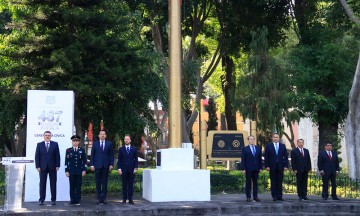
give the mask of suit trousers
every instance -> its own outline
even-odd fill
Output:
[[[122,184],[123,200],[128,200],[126,199],[133,200],[134,185],[135,175],[133,172],[123,172],[122,175]]]
[[[297,171],[296,175],[297,183],[297,189],[298,197],[301,198],[305,198],[307,195],[307,186],[308,176],[308,172],[304,171]]]
[[[336,197],[336,173],[329,173],[331,174],[326,174],[322,176],[323,185],[322,190],[322,197],[324,198],[328,198],[329,196],[328,188],[329,186],[329,181],[330,179],[332,188],[331,192],[331,196],[333,197]]]
[[[70,196],[71,202],[76,202],[76,203],[81,201],[81,191],[82,179],[82,175],[80,174],[76,175],[71,175],[69,176],[70,192]]]
[[[99,200],[106,200],[107,192],[107,187],[109,171],[109,168],[96,168],[95,171],[96,188],[97,198]]]
[[[280,170],[276,169],[277,170],[271,170],[270,168],[271,189],[271,194],[274,200],[275,199],[282,199],[283,191],[282,193],[282,188],[284,172]]]
[[[246,171],[246,186],[245,190],[246,192],[246,196],[247,198],[251,198],[251,185],[253,185],[253,198],[257,198],[258,196],[258,181],[259,171]]]
[[[44,202],[46,197],[46,192],[47,176],[49,175],[50,182],[51,200],[52,201],[56,202],[56,189],[57,175],[57,171],[55,170],[51,170],[47,167],[45,170],[41,170],[40,174],[40,196],[39,200],[40,202]]]

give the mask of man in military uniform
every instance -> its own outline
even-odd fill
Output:
[[[76,135],[71,136],[72,143],[72,147],[67,149],[66,151],[65,162],[65,172],[67,177],[69,177],[70,189],[70,200],[71,198],[70,204],[80,205],[81,195],[81,193],[82,177],[86,175],[86,171],[87,167],[86,168],[87,159],[85,149],[79,146],[80,140],[81,140],[80,136]]]

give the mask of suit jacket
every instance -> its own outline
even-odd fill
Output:
[[[119,170],[120,168],[123,173],[129,172],[132,173],[135,171],[133,170],[138,168],[138,162],[137,149],[131,145],[129,153],[127,153],[125,145],[123,146],[119,148],[118,157],[118,163],[117,165]]]
[[[75,152],[73,147],[66,149],[65,162],[65,172],[69,172],[71,176],[72,175],[81,175],[83,171],[86,171],[87,169],[86,165],[87,163],[87,158],[86,153],[84,148],[80,147],[77,148],[79,149]]]
[[[296,148],[291,151],[291,160],[292,168],[295,172],[295,170],[299,172],[307,172],[311,171],[311,162],[309,153],[308,149],[303,148],[304,156],[305,157],[303,157],[301,152],[300,152],[299,148]]]
[[[276,153],[275,148],[273,143],[268,143],[265,149],[265,167],[269,167],[271,171],[272,170],[284,170],[284,168],[288,168],[288,155],[285,144],[279,143],[278,154],[277,156]]]
[[[327,175],[336,173],[336,171],[340,171],[338,155],[337,155],[336,151],[331,151],[332,155],[332,159],[330,161],[330,157],[328,155],[326,150],[324,150],[320,152],[318,158],[318,170],[321,171],[323,170],[325,173]]]
[[[98,141],[94,142],[91,150],[90,165],[90,166],[94,166],[96,169],[101,168],[109,168],[110,164],[112,166],[114,166],[114,152],[112,144],[110,141],[105,140],[105,147],[103,151],[100,146],[100,141]]]
[[[254,157],[253,153],[252,153],[250,145],[248,145],[242,150],[241,165],[241,169],[247,171],[260,171],[258,170],[262,169],[262,164],[261,151],[259,147],[257,146],[255,146],[256,152]]]
[[[60,155],[58,143],[53,141],[50,141],[50,143],[48,151],[47,151],[45,143],[45,140],[41,142],[37,143],[37,145],[35,153],[35,162],[36,168],[41,168],[41,170],[46,170],[47,166],[50,170],[54,170],[57,168],[55,167],[60,167]]]

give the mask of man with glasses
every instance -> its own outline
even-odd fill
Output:
[[[297,148],[293,149],[291,152],[291,159],[292,169],[296,175],[297,183],[297,191],[300,202],[302,200],[308,200],[307,195],[307,188],[308,174],[311,170],[311,164],[310,155],[308,149],[304,148],[304,140],[302,139],[298,139],[297,142]]]
[[[259,174],[262,170],[262,166],[261,149],[257,146],[255,144],[255,137],[250,135],[248,138],[249,145],[245,147],[242,151],[241,164],[241,168],[244,175],[245,173],[246,179],[246,192],[247,202],[251,202],[251,183],[253,186],[253,198],[256,202],[260,202],[261,201],[258,197],[258,178]]]
[[[51,198],[51,204],[56,206],[56,192],[57,172],[60,166],[60,158],[59,147],[57,142],[51,141],[51,137],[52,135],[50,131],[45,131],[43,135],[44,141],[37,143],[35,155],[35,162],[36,168],[39,173],[40,179],[40,192],[39,205],[43,205],[45,200],[46,194],[46,188],[47,176],[49,175],[50,182]]]

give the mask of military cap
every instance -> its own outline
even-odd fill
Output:
[[[74,140],[81,140],[81,137],[77,135],[74,135],[69,139]]]

